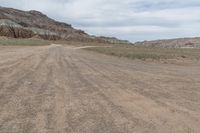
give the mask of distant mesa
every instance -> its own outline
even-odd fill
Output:
[[[140,45],[148,47],[155,47],[170,48],[200,48],[200,37],[194,37],[192,38],[185,38],[169,39],[158,40],[150,41],[136,42],[135,45]]]
[[[89,42],[110,43],[130,43],[130,42],[122,40],[120,40],[116,38],[104,37],[100,37],[92,36],[84,32],[85,31],[75,29],[69,24],[56,21],[50,18],[46,15],[38,11],[33,10],[29,11],[24,11],[16,9],[0,7],[0,36],[3,36],[17,38],[38,38],[50,40],[57,40],[78,41]]]

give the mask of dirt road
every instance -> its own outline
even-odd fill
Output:
[[[168,64],[148,63],[117,58],[86,51],[72,47],[64,47],[58,45],[33,47],[0,47],[0,133],[200,133],[200,65],[188,65],[184,66]]]

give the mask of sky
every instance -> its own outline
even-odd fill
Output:
[[[139,41],[148,40],[165,39],[185,37],[193,37],[200,36],[200,0],[0,0],[0,6],[6,7],[10,7],[19,9],[24,10],[37,10],[42,12],[46,14],[53,19],[71,24],[76,28],[81,29],[92,35],[116,37],[134,42]]]

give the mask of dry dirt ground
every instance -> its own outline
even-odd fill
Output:
[[[155,63],[127,60],[91,52],[69,46],[51,45],[53,46],[27,47],[0,47],[0,133],[200,133],[200,65],[196,63],[189,65],[179,65]]]

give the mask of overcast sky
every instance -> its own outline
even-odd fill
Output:
[[[11,7],[24,10],[38,10],[46,14],[51,18],[71,24],[76,28],[82,29],[86,31],[87,33],[96,35],[113,36],[117,37],[121,39],[127,39],[134,42],[136,41],[145,40],[163,39],[170,38],[187,37],[200,36],[200,0],[0,0],[0,6]]]

